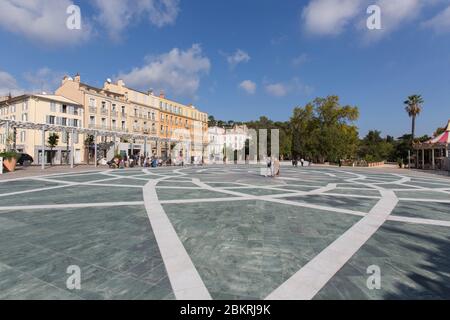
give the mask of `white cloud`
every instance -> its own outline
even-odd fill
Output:
[[[267,92],[268,93],[273,96],[280,97],[286,96],[287,95],[289,90],[288,89],[286,85],[281,83],[275,83],[273,84],[267,84],[265,88]]]
[[[397,30],[409,22],[417,18],[420,14],[424,4],[423,0],[378,0],[375,4],[379,6],[381,10],[381,20],[382,30],[367,30],[366,23],[367,16],[360,20],[359,24],[359,28],[365,31],[365,42],[371,42],[376,41]],[[434,4],[431,0],[428,4]]]
[[[227,61],[230,66],[233,67],[241,63],[245,63],[249,61],[251,59],[248,53],[240,49],[238,49],[232,54],[227,56]]]
[[[179,7],[179,0],[95,0],[94,3],[100,12],[96,18],[107,30],[110,37],[116,40],[120,39],[122,31],[132,23],[137,21],[144,17],[148,19],[152,24],[158,27],[173,24],[176,20],[180,10]]]
[[[394,32],[420,16],[425,6],[429,7],[444,2],[440,0],[340,0],[311,0],[303,10],[302,15],[302,21],[305,31],[310,34],[323,36],[330,35],[335,36],[340,34],[350,28],[354,28],[358,29],[363,37],[364,42],[371,42],[376,41]],[[366,11],[369,6],[375,4],[381,8],[381,18],[382,30],[371,30],[367,29],[366,22],[369,16]],[[442,15],[438,20],[442,23],[446,22],[446,16]]]
[[[46,44],[77,44],[89,38],[91,34],[89,24],[82,18],[82,25],[81,30],[69,30],[66,26],[67,19],[70,15],[66,13],[67,8],[74,3],[69,0],[35,0],[31,1],[25,0],[2,0],[0,3],[0,27],[14,33],[23,35],[32,40]]]
[[[431,19],[423,23],[423,26],[431,29],[435,32],[439,34],[446,33],[450,32],[450,6],[435,16]]]
[[[286,83],[281,82],[273,83],[269,83],[265,85],[265,89],[268,94],[277,97],[283,97],[289,94],[295,94],[308,95],[312,94],[313,90],[314,90],[311,86],[303,84],[298,78],[293,78],[292,80]]]
[[[308,33],[320,35],[339,35],[358,13],[362,13],[361,8],[362,0],[311,0],[307,6],[304,9],[302,13],[302,18],[304,27]]]
[[[308,55],[304,53],[296,57],[292,60],[292,64],[297,67],[298,67],[306,63],[309,59]]]
[[[54,71],[47,67],[39,68],[36,72],[28,72],[24,74],[24,79],[28,82],[29,86],[29,91],[34,92],[40,92],[44,91],[48,93],[50,92],[54,92],[60,83],[62,79],[66,73],[64,72]]]
[[[186,96],[193,97],[199,88],[201,75],[208,74],[211,66],[210,60],[202,54],[202,50],[199,44],[194,44],[192,47],[184,51],[177,48],[172,49],[170,52],[156,56],[148,57],[146,65],[139,68],[134,68],[131,72],[120,74],[117,78],[123,79],[128,86],[144,90],[152,88],[156,90],[164,90],[178,96]]]
[[[240,88],[245,91],[249,94],[254,94],[256,91],[257,86],[256,83],[250,80],[244,80],[239,84],[239,88]]]
[[[23,93],[23,91],[19,86],[15,78],[10,74],[4,71],[0,71],[0,96],[5,96],[9,94],[10,93],[13,95],[17,95]]]

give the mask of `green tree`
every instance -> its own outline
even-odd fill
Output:
[[[341,159],[350,159],[354,157],[356,153],[358,144],[358,128],[352,123],[359,118],[359,112],[357,107],[347,105],[343,106],[340,105],[338,96],[329,96],[325,98],[316,98],[313,102],[309,103],[304,107],[295,108],[291,119],[292,141],[292,148],[294,157],[302,157],[320,162],[329,161],[337,161]]]
[[[364,159],[369,162],[378,162],[388,160],[389,157],[394,149],[393,143],[388,142],[392,140],[388,138],[384,139],[381,136],[381,131],[372,130],[362,139],[360,145],[358,153],[360,157]]]
[[[50,162],[52,166],[53,164],[53,157],[54,159],[53,149],[58,145],[59,141],[59,135],[56,133],[51,133],[48,138],[48,139],[47,143],[50,148]]]
[[[213,127],[217,126],[217,122],[214,117],[215,116],[210,115],[208,118],[208,127]]]
[[[412,127],[411,131],[412,139],[413,141],[415,139],[415,135],[416,117],[421,113],[422,109],[422,105],[424,101],[421,95],[412,95],[408,97],[408,99],[403,103],[406,105],[405,109],[409,116],[412,120]]]

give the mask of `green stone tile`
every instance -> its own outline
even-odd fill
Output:
[[[252,297],[262,299],[301,268],[306,263],[333,241],[359,219],[353,216],[341,215],[336,220],[336,214],[323,211],[288,206],[259,201],[238,201],[240,202],[205,204],[163,205],[177,232],[209,291],[213,294],[213,298],[221,299],[222,294],[243,298]],[[297,228],[292,228],[292,224],[297,224]]]
[[[450,299],[450,260],[448,253],[450,246],[448,227],[431,226],[393,222],[387,222],[377,232],[348,262],[326,285],[315,298],[320,299],[415,299],[419,300],[426,299]],[[365,270],[372,265],[379,265],[381,272],[381,290],[368,290],[366,283],[368,275]]]

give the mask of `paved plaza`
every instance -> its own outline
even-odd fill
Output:
[[[243,165],[201,167],[112,170],[101,170],[0,180],[0,299],[450,299],[450,178],[405,171],[392,172],[374,169],[308,167],[302,168],[283,167],[280,178],[263,177],[260,167]],[[81,269],[81,289],[67,289],[67,268],[74,265]],[[370,266],[380,267],[380,289],[370,289],[367,284]]]

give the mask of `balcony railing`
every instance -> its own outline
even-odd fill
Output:
[[[95,113],[93,114],[97,113],[97,108],[95,107],[90,106],[89,108],[89,112],[91,113]]]
[[[118,112],[116,111],[111,111],[111,117],[118,117]]]
[[[104,115],[108,115],[108,110],[106,109],[101,109],[101,114]]]
[[[120,114],[122,118],[126,118],[127,117],[127,113],[122,112],[121,114]]]

